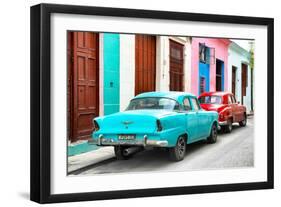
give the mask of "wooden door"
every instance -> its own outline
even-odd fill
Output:
[[[67,135],[70,141],[73,137],[73,115],[72,110],[73,112],[73,86],[72,81],[73,83],[72,77],[73,79],[73,32],[68,32],[67,35],[67,127]]]
[[[238,69],[234,66],[232,66],[232,92],[235,97],[236,97],[236,69]]]
[[[147,35],[135,35],[135,95],[139,94],[144,92],[155,91],[156,68],[156,38],[155,36]]]
[[[243,105],[243,97],[246,96],[247,79],[247,65],[242,63],[242,72],[241,74],[242,78],[241,76],[242,81],[242,85],[241,90],[242,88],[241,94],[242,94],[241,98],[241,102]]]
[[[99,53],[98,55],[99,47],[98,34],[90,32],[73,32],[73,48],[72,65],[73,67],[71,72],[70,70],[70,76],[71,78],[70,83],[72,90],[71,99],[70,101],[72,105],[70,113],[71,113],[70,117],[71,119],[70,124],[71,128],[70,137],[71,141],[90,138],[91,134],[93,130],[92,119],[100,114],[99,113]],[[71,68],[69,66],[69,71]]]
[[[183,79],[184,81],[183,64],[183,45],[180,44],[174,41],[171,40],[169,41],[170,45],[170,91],[182,91],[184,90],[184,86]]]

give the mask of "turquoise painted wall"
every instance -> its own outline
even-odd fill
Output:
[[[120,105],[120,92],[119,94],[120,86],[120,39],[119,34],[104,33],[104,37],[103,41],[104,43],[103,47],[104,75],[104,115],[106,115],[114,113],[119,111]]]

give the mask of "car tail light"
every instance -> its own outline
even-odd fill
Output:
[[[224,120],[224,115],[225,114],[221,113],[219,115],[219,120]]]
[[[94,131],[98,131],[100,129],[98,123],[97,124],[96,120],[93,120]]]
[[[158,133],[160,130],[161,132],[163,128],[161,124],[160,120],[158,120],[156,121],[157,129]]]

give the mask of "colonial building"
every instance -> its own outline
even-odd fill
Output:
[[[85,144],[82,140],[86,140],[90,138],[93,129],[92,120],[94,117],[101,116],[124,110],[127,106],[130,100],[136,95],[143,92],[159,90],[182,91],[190,91],[191,87],[191,38],[187,37],[177,37],[145,35],[140,34],[134,35],[128,34],[106,33],[82,32],[69,32],[68,35],[68,136],[70,142],[70,146],[74,146],[76,142]]]
[[[197,95],[199,95],[204,92],[213,91],[226,91],[228,88],[228,76],[227,78],[228,70],[228,47],[230,43],[229,39],[207,38],[192,38],[191,69],[191,92]]]
[[[247,107],[247,113],[250,113],[252,108],[251,103],[251,95],[252,97],[251,90],[251,70],[249,64],[250,60],[250,56],[249,52],[234,42],[233,41],[230,45],[229,50],[228,65],[229,69],[228,73],[228,77],[231,82],[228,86],[228,90],[232,92],[235,96],[237,101],[238,101],[242,104]]]
[[[90,150],[87,140],[91,137],[93,129],[92,121],[94,117],[106,115],[125,110],[130,100],[137,94],[150,91],[185,91],[198,95],[206,91],[233,91],[237,99],[248,106],[250,93],[249,86],[248,53],[233,42],[229,48],[231,41],[227,39],[209,38],[199,38],[168,36],[159,36],[139,34],[97,33],[91,32],[68,32],[67,58],[68,64],[68,124],[69,156],[78,153]]]

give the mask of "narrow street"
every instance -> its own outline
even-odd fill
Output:
[[[184,160],[179,162],[173,162],[169,160],[168,153],[164,150],[160,149],[156,150],[146,150],[135,155],[130,160],[116,160],[115,158],[92,166],[88,168],[75,173],[75,175],[85,175],[109,173],[123,173],[134,172],[157,171],[177,171],[200,170],[208,169],[229,168],[235,168],[252,167],[254,164],[254,118],[250,116],[246,127],[241,127],[237,124],[233,125],[233,130],[230,134],[222,133],[219,134],[217,142],[214,144],[208,144],[204,142],[199,142],[188,145],[187,152]]]

